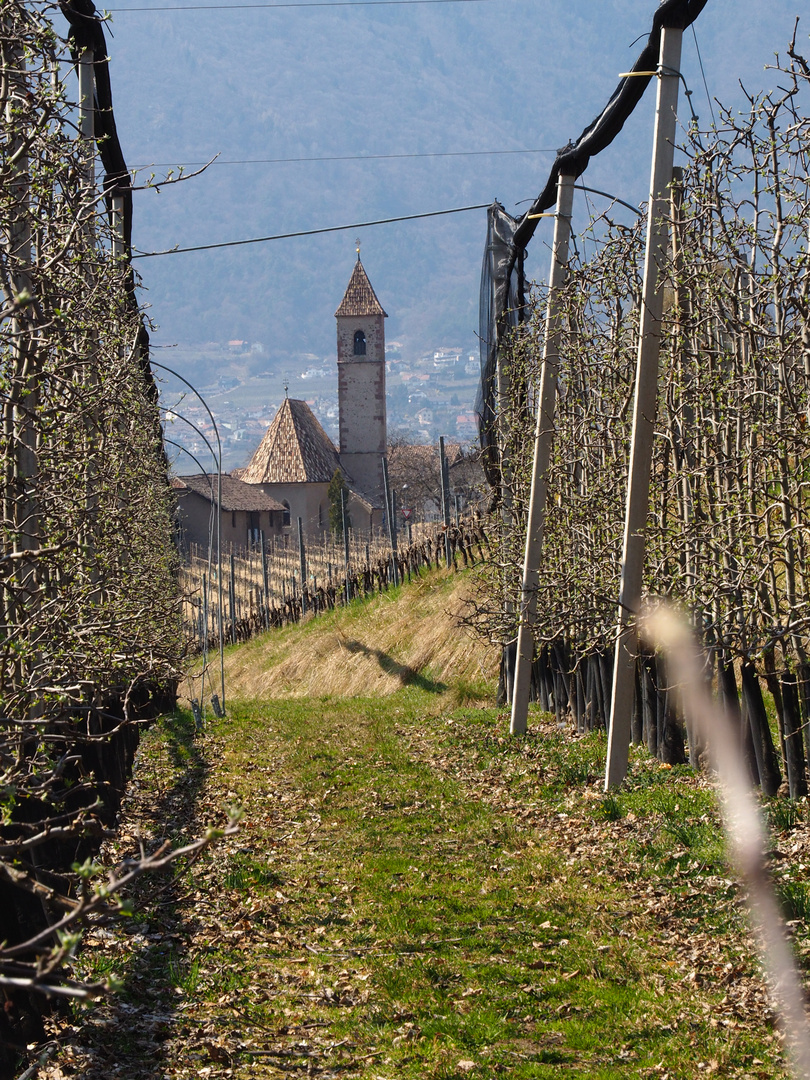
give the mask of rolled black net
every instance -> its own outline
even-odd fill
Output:
[[[488,225],[480,288],[479,328],[481,355],[481,378],[476,408],[481,443],[488,481],[496,491],[501,486],[496,424],[497,412],[497,377],[498,363],[509,335],[522,321],[525,313],[524,263],[526,250],[539,222],[538,216],[555,205],[559,175],[581,176],[591,159],[611,144],[641,99],[658,66],[661,31],[664,27],[685,29],[697,19],[708,0],[662,0],[655,12],[651,31],[631,71],[631,77],[623,77],[600,114],[584,129],[575,142],[558,151],[545,186],[532,205],[520,218],[512,218],[497,201],[488,209]]]

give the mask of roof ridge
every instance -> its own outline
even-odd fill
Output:
[[[355,265],[343,298],[335,313],[335,317],[350,316],[362,316],[371,315],[388,317],[377,297],[358,255]]]
[[[265,483],[329,482],[339,463],[336,448],[307,403],[301,400],[285,398],[243,474],[249,478],[249,482]]]

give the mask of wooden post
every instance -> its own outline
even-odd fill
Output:
[[[262,586],[262,599],[263,621],[266,629],[269,629],[269,599],[267,558],[265,536],[264,531],[260,531],[261,576]]]
[[[35,417],[40,398],[40,355],[34,325],[36,308],[33,303],[31,222],[30,215],[30,174],[25,131],[15,129],[25,112],[27,95],[25,54],[22,45],[14,42],[14,33],[9,32],[3,47],[4,74],[7,81],[6,113],[5,118],[11,136],[8,159],[13,162],[9,186],[15,205],[6,238],[12,279],[3,282],[7,309],[13,312],[10,322],[11,375],[2,411],[2,420],[7,449],[13,456],[13,483],[5,485],[2,498],[4,519],[12,525],[12,549],[17,554],[38,549],[41,545],[38,501],[36,494],[38,470],[37,435]],[[39,604],[40,580],[36,561],[23,558],[13,568],[13,587],[3,590],[3,620],[12,634],[34,620],[34,610]],[[0,34],[6,29],[4,21],[0,19]],[[25,677],[20,669],[18,677],[21,685]],[[36,656],[31,656],[30,664],[36,667]],[[29,670],[28,683],[36,682]]]
[[[305,596],[306,582],[306,560],[303,536],[303,531],[302,518],[298,517],[297,522],[299,553],[300,585],[301,611],[301,618],[306,614],[306,600]]]
[[[511,434],[507,411],[507,403],[510,397],[512,384],[506,360],[503,354],[503,342],[498,341],[496,377],[497,412],[496,428],[497,432],[501,503],[501,525],[506,534],[513,523],[513,496],[511,462],[506,448]]]
[[[236,643],[237,638],[236,631],[236,603],[235,582],[234,578],[235,574],[235,563],[233,550],[231,550],[229,565],[230,572],[229,577],[229,602],[232,643]]]
[[[126,254],[124,239],[124,196],[116,193],[112,198],[112,251],[114,259],[118,261],[123,260]]]
[[[202,642],[203,668],[207,668],[208,639],[209,631],[208,623],[209,615],[208,605],[209,605],[207,573],[203,572],[202,579],[202,613],[204,630],[204,634]],[[201,701],[204,701],[201,691]]]
[[[95,148],[94,144],[95,132],[94,67],[94,52],[91,47],[82,51],[78,61],[79,101],[78,131],[82,146],[82,180],[86,195],[93,196],[95,185]],[[92,223],[93,214],[89,219]]]
[[[444,526],[444,538],[446,565],[450,568],[452,557],[450,539],[450,505],[449,475],[445,450],[444,436],[440,436],[439,443],[440,451],[441,497],[442,514]]]
[[[672,179],[682,35],[682,29],[664,27],[661,32],[660,57],[644,274],[641,306],[634,410],[630,456],[614,671],[605,783],[606,791],[619,785],[626,776],[630,744],[638,638],[635,620],[640,608],[657,394],[661,326],[663,314],[663,291],[659,286],[659,272],[666,256],[668,240],[669,185]]]
[[[79,87],[78,132],[79,185],[81,196],[79,213],[84,242],[89,249],[94,244],[96,207],[95,170],[95,57],[93,47],[87,47],[79,55],[77,69]],[[88,579],[95,584],[99,582],[99,574],[95,558],[98,510],[98,469],[96,464],[99,427],[98,409],[94,406],[89,411],[84,422],[86,443],[83,450],[84,462],[85,507],[84,542]],[[83,345],[87,384],[92,388],[91,398],[95,398],[95,388],[98,384],[97,351],[94,345]],[[95,286],[92,269],[84,262],[81,271],[87,291],[92,291]],[[87,332],[90,340],[97,339],[99,329],[95,327]]]
[[[396,560],[397,549],[396,544],[396,530],[393,522],[394,510],[392,494],[390,490],[387,462],[384,456],[382,458],[382,466],[388,528],[388,533],[391,550],[391,563],[394,586],[398,585],[398,572]]]
[[[345,489],[341,488],[341,495],[342,527],[343,533],[344,555],[345,579],[345,590],[346,604],[348,605],[351,599],[350,590],[350,548],[346,509]]]
[[[561,330],[559,323],[559,294],[567,273],[575,177],[560,175],[558,179],[557,201],[546,317],[546,329],[536,425],[534,455],[519,616],[516,666],[512,696],[511,733],[517,736],[526,732],[534,645],[532,628],[535,623],[547,495],[547,476],[553,444]]]

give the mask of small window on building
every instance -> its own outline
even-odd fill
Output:
[[[364,330],[356,330],[354,337],[354,355],[359,356],[366,355],[366,340]]]
[[[248,539],[248,544],[258,545],[260,542],[260,512],[252,511],[248,513],[248,527],[247,531]]]
[[[283,500],[282,504],[284,508],[282,519],[282,526],[290,526],[291,522],[291,518],[290,505],[286,500]]]

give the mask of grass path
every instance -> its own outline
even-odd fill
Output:
[[[232,700],[227,720],[196,736],[185,714],[156,726],[144,741],[119,840],[105,857],[118,858],[140,843],[197,834],[232,801],[245,807],[241,833],[161,885],[161,893],[125,926],[94,932],[78,962],[93,973],[114,972],[124,984],[119,996],[54,1025],[60,1049],[40,1075],[49,1078],[276,1077],[291,1076],[431,1080],[553,1077],[781,1077],[786,1075],[734,886],[724,865],[712,791],[688,770],[663,771],[641,754],[633,755],[630,782],[616,798],[601,795],[603,739],[570,737],[536,715],[525,740],[504,738],[505,722],[494,710],[455,703],[428,676],[385,697]],[[779,844],[793,855],[807,848],[807,825],[794,816]],[[796,924],[798,946],[805,947],[804,925]]]

